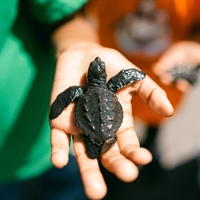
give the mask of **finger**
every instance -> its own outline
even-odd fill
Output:
[[[61,168],[65,166],[68,162],[69,146],[70,140],[69,135],[68,135],[64,132],[60,130],[56,129],[53,128],[51,131],[51,160],[54,166],[58,168]]]
[[[184,93],[185,93],[190,89],[191,85],[189,82],[183,79],[181,79],[177,81],[176,85],[179,90]]]
[[[126,93],[128,89],[129,88],[130,88],[130,92],[139,94],[139,95],[151,108],[154,111],[158,114],[165,117],[167,116],[171,116],[173,113],[173,108],[167,97],[167,96],[164,90],[163,90],[152,80],[147,76],[141,81],[135,82],[132,83],[130,87],[126,87],[124,88],[127,88]],[[115,66],[115,70],[118,66],[120,68],[119,64],[117,63],[127,63],[123,66],[126,66],[126,68],[132,68],[130,67],[138,68],[122,56],[118,55],[117,59],[113,61],[113,63],[109,63],[109,60],[107,66],[113,66],[111,65]],[[108,69],[109,73],[107,74],[113,74],[112,69],[114,68],[110,68]],[[122,93],[123,89],[120,89],[119,93],[118,94]]]
[[[121,131],[117,134],[118,139],[118,143],[120,150],[121,154],[122,154],[127,158],[133,162],[137,165],[145,165],[152,161],[152,156],[150,152],[147,149],[139,147],[139,142],[137,136],[133,127],[131,127]]]
[[[103,165],[106,169],[112,173],[121,180],[125,182],[130,182],[134,180],[138,177],[139,172],[137,167],[135,164],[120,153],[117,143],[115,143],[115,145],[108,151],[101,156],[101,158],[100,158]]]
[[[157,75],[162,82],[163,83],[166,85],[168,85],[172,84],[173,80],[173,78],[169,72],[168,74],[168,70],[169,70],[174,67],[176,66],[172,64],[174,63],[166,62],[168,63],[164,62],[161,61],[156,63],[152,66],[152,69],[155,75]]]
[[[103,177],[100,171],[100,170],[97,159],[91,159],[87,157],[84,144],[82,138],[79,136],[75,136],[74,139],[74,149],[77,161],[80,171],[83,183],[85,190],[86,195],[91,199],[101,199],[105,196],[107,192],[107,188]]]
[[[166,92],[162,89],[153,81],[147,76],[146,76],[144,80],[135,84],[134,87],[137,87],[136,90],[139,96],[149,105],[152,110],[161,116],[168,117],[166,116],[170,116],[173,114],[174,110],[172,106],[167,97]]]
[[[123,122],[117,133],[117,141],[120,151],[120,153],[133,162],[137,165],[143,165],[147,164],[152,161],[152,156],[150,152],[146,149],[140,147],[138,138],[134,128],[134,120],[133,118],[131,105],[129,102],[132,97],[130,97],[126,95],[126,99],[124,95],[125,89],[124,91],[122,90],[120,94],[118,94],[119,99],[124,103],[122,105],[124,114],[123,115]],[[128,102],[125,101],[129,100],[128,101]]]

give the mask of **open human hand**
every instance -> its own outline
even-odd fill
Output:
[[[124,115],[122,124],[117,133],[117,142],[105,153],[100,156],[100,160],[104,167],[123,181],[128,182],[135,180],[138,175],[138,165],[144,165],[150,162],[152,157],[148,150],[140,147],[139,142],[134,127],[134,120],[132,114],[132,107],[131,100],[133,95],[138,95],[157,113],[162,116],[169,116],[173,114],[173,109],[164,92],[160,87],[147,76],[141,81],[135,82],[119,90],[116,94],[122,106]],[[52,153],[51,158],[52,162],[56,167],[61,168],[67,164],[69,151],[70,135],[73,135],[73,143],[75,155],[77,160],[85,190],[87,196],[92,199],[99,199],[103,198],[107,190],[105,182],[99,168],[97,159],[92,159],[88,158],[83,140],[80,135],[81,131],[74,122],[74,108],[75,104],[73,102],[55,119],[50,121],[51,129],[51,135]],[[52,92],[51,105],[58,95],[68,87],[76,85],[86,87],[86,75],[89,64],[94,58],[98,56],[105,62],[107,74],[109,79],[123,69],[136,68],[136,67],[115,50],[104,48],[98,45],[88,44],[89,45],[76,46],[68,51],[62,52],[58,57],[55,78]]]
[[[200,64],[200,53],[199,55],[200,50],[200,46],[197,42],[187,41],[182,41],[174,44],[169,48],[167,50],[161,57],[153,66],[153,70],[154,72],[160,79],[164,84],[169,85],[173,83],[173,77],[167,72],[175,67],[182,67],[180,66],[194,68],[198,65]],[[176,86],[179,90],[183,92],[187,92],[190,87],[190,83],[184,79],[180,79],[176,82]]]

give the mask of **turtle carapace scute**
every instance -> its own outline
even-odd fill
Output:
[[[135,81],[138,81],[144,79],[145,73],[134,68],[124,70],[120,71],[117,75],[111,78],[108,82],[106,81],[107,77],[106,71],[105,64],[99,57],[96,57],[95,60],[90,63],[87,76],[87,90],[85,93],[81,86],[74,86],[70,87],[58,95],[56,99],[51,106],[50,111],[49,117],[51,120],[54,119],[60,115],[64,109],[68,106],[70,102],[76,99],[75,109],[74,111],[75,121],[77,125],[83,132],[83,137],[86,148],[87,154],[89,158],[97,158],[103,153],[109,150],[114,143],[116,142],[117,138],[116,133],[121,125],[123,118],[123,110],[121,105],[119,102],[115,92],[121,88]]]

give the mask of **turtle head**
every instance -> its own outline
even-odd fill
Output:
[[[91,62],[89,67],[88,74],[88,83],[90,84],[101,85],[106,83],[107,73],[106,75],[105,63],[98,57],[96,57],[94,61]]]

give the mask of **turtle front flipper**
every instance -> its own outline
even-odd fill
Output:
[[[51,106],[50,111],[49,117],[50,119],[54,119],[60,115],[64,109],[65,108],[69,105],[71,101],[75,100],[75,98],[80,97],[82,94],[83,96],[83,89],[79,86],[73,86],[71,87],[70,87],[58,95],[56,99]]]
[[[134,68],[130,68],[132,69],[128,69],[120,71],[117,75],[113,77],[108,81],[107,86],[111,91],[115,93],[116,91],[125,86],[134,82],[135,81],[139,81],[145,78],[146,74],[145,72],[138,70]]]

